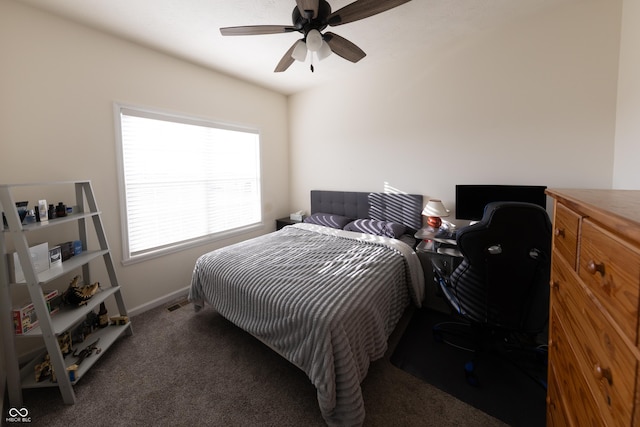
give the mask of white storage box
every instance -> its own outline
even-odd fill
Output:
[[[29,248],[33,264],[37,273],[39,273],[49,269],[49,258],[48,243],[43,243]],[[18,254],[14,252],[12,261],[8,264],[13,267],[11,273],[11,282],[18,283],[25,282],[25,278],[22,267],[18,258]]]

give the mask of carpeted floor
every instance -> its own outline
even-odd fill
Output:
[[[325,426],[318,408],[315,389],[304,373],[258,341],[223,318],[211,308],[195,314],[190,304],[173,311],[161,307],[132,318],[134,335],[119,340],[74,387],[77,398],[76,405],[64,405],[56,388],[24,390],[24,403],[34,426],[240,426]],[[461,426],[484,427],[505,426],[502,422],[394,366],[385,358],[371,364],[368,375],[362,383],[366,412],[365,426]]]
[[[527,369],[521,370],[503,358],[497,357],[495,352],[487,352],[479,355],[475,370],[478,386],[472,386],[467,383],[464,367],[465,362],[472,360],[472,353],[461,350],[433,339],[432,326],[440,322],[454,320],[449,315],[426,309],[415,311],[413,317],[391,359],[393,364],[448,393],[515,427],[541,427],[545,425],[546,405],[546,390],[528,375],[530,374],[546,383],[546,363],[532,355],[519,356],[520,365]]]

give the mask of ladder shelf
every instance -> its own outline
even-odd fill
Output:
[[[90,180],[10,185],[0,185],[0,211],[4,212],[6,223],[0,234],[0,323],[7,374],[6,378],[10,404],[14,407],[22,407],[22,388],[58,387],[65,404],[74,404],[76,399],[73,386],[111,346],[120,336],[133,334],[131,322],[96,329],[82,342],[74,344],[76,354],[89,346],[95,345],[95,350],[80,359],[72,354],[63,355],[58,342],[58,338],[83,322],[89,313],[108,299],[114,299],[119,315],[129,319],[116,274],[101,218]],[[66,216],[36,223],[23,224],[16,208],[14,192],[26,187],[48,187],[52,186],[73,186],[75,191],[75,204],[74,212]],[[89,262],[98,262],[102,257],[108,278],[107,283],[100,283],[100,289],[84,304],[77,307],[65,305],[54,315],[50,314],[42,287],[81,269],[82,280],[87,284],[91,283]],[[57,265],[38,273],[30,254],[29,242],[44,230],[68,223],[77,223],[77,239],[82,243],[82,252]],[[12,312],[14,305],[12,296],[17,288],[26,288],[38,319],[38,326],[18,336],[15,332]],[[41,339],[45,347],[20,368],[16,349],[16,339]],[[10,261],[7,249],[9,241],[13,245],[25,279],[19,284],[10,281]],[[48,379],[36,382],[34,370],[37,364],[41,363],[47,353],[58,381],[53,382]],[[93,224],[93,230],[97,239],[97,248],[88,249],[89,224]],[[68,375],[67,368],[75,363],[77,367],[73,375]]]

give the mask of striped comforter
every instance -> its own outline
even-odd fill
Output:
[[[308,224],[299,224],[205,254],[197,260],[193,274],[189,298],[199,311],[207,301],[224,317],[262,341],[305,372],[316,388],[320,410],[328,425],[362,425],[365,414],[360,384],[366,375],[370,362],[383,356],[387,348],[387,340],[410,301],[420,307],[424,292],[423,274],[416,255],[409,246],[397,240],[334,229]]]

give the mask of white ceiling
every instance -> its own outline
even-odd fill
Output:
[[[294,93],[345,75],[355,73],[387,61],[398,60],[417,51],[423,52],[459,38],[470,37],[480,32],[563,3],[575,2],[581,0],[413,0],[396,8],[362,20],[327,29],[353,42],[368,54],[356,65],[333,54],[322,62],[315,61],[315,72],[311,74],[308,57],[306,63],[296,62],[284,73],[274,73],[273,69],[287,50],[301,36],[298,32],[267,35],[222,37],[219,27],[253,25],[292,25],[291,14],[296,4],[294,0],[18,0],[31,5],[210,68],[242,78],[286,94]],[[334,12],[353,0],[328,0]]]

